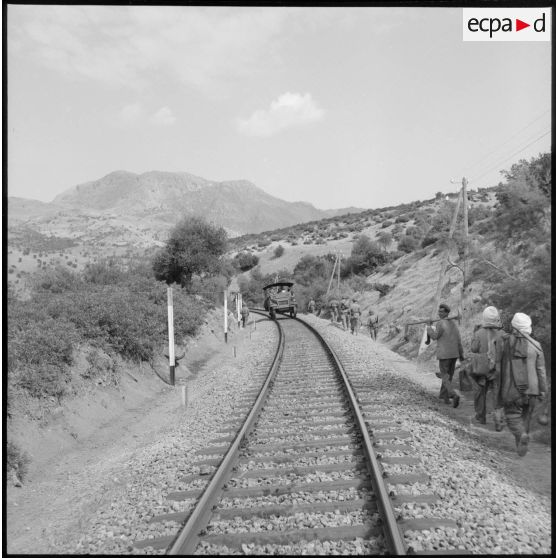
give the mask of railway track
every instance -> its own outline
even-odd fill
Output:
[[[137,548],[165,549],[168,554],[278,553],[294,544],[321,544],[322,553],[342,548],[352,553],[405,554],[413,551],[404,542],[403,533],[408,530],[432,529],[452,522],[442,519],[401,519],[393,509],[402,504],[430,505],[438,500],[434,494],[398,495],[394,487],[428,482],[428,475],[414,467],[421,461],[404,442],[409,433],[401,431],[394,418],[382,413],[382,400],[376,397],[364,371],[353,370],[350,378],[336,355],[322,338],[303,321],[279,317],[277,321],[279,342],[273,364],[263,386],[245,397],[246,411],[231,419],[230,427],[208,442],[197,463],[209,474],[188,476],[181,479],[187,488],[166,495],[167,499],[196,501],[190,511],[155,516],[152,521],[176,522],[176,534],[134,543]],[[401,471],[386,475],[384,463]]]

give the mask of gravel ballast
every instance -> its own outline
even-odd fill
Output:
[[[399,494],[435,493],[441,499],[435,504],[402,503],[395,511],[404,519],[439,517],[455,520],[456,527],[405,531],[405,541],[416,550],[466,550],[475,554],[546,553],[551,552],[551,499],[529,491],[507,475],[509,457],[479,441],[470,428],[451,418],[451,409],[441,407],[435,396],[440,381],[433,375],[419,382],[406,367],[398,364],[402,358],[364,335],[353,336],[313,316],[302,316],[323,334],[346,366],[349,377],[358,378],[360,392],[368,390],[365,379],[392,393],[380,410],[383,416],[412,435],[404,441],[420,459],[419,465],[405,466],[385,463],[387,474],[421,471],[428,473],[430,482],[410,485],[388,485]],[[212,452],[194,453],[208,447],[208,441],[219,439],[218,431],[226,431],[228,422],[246,407],[243,399],[262,383],[273,353],[277,332],[274,323],[261,321],[255,331],[241,330],[235,340],[236,358],[231,347],[228,356],[201,369],[195,379],[188,380],[188,403],[177,423],[172,425],[155,441],[135,451],[118,470],[118,482],[111,485],[112,491],[80,526],[80,531],[67,535],[43,551],[70,554],[163,554],[150,548],[138,549],[133,546],[135,541],[175,534],[177,523],[168,521],[149,523],[155,515],[189,510],[195,504],[193,499],[171,501],[164,496],[171,492],[203,485],[204,480],[185,483],[181,478],[204,470],[203,462]],[[358,540],[350,543],[324,542],[304,542],[288,545],[243,545],[240,551],[203,544],[198,553],[283,554],[364,554],[378,552],[377,544]],[[250,498],[252,507],[282,503],[280,496]],[[329,500],[328,494],[300,493],[301,504]],[[365,492],[352,489],[336,493],[337,499],[354,499],[366,496]],[[307,465],[339,461],[327,457],[327,447],[315,450],[325,457],[299,462]],[[224,508],[246,505],[242,499],[224,499],[219,504]],[[405,456],[408,452],[392,449],[381,452],[388,456]],[[345,519],[332,516],[332,525],[340,525],[352,518],[348,511]],[[235,522],[220,522],[225,531]],[[300,519],[311,522],[311,513]],[[250,466],[240,466],[239,471],[249,470]],[[356,523],[362,519],[352,511]],[[395,428],[388,426],[378,430],[389,431]]]

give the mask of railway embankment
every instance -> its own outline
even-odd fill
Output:
[[[254,380],[254,370],[265,365],[267,355],[262,348],[272,344],[274,329],[259,322],[254,332],[248,329],[233,333],[225,345],[220,329],[209,326],[189,349],[186,364],[191,373],[178,375],[178,387],[170,388],[152,376],[144,383],[142,375],[122,386],[129,403],[121,403],[119,416],[110,417],[88,437],[74,439],[75,446],[61,450],[54,458],[44,461],[41,469],[33,473],[22,487],[8,487],[6,504],[8,513],[7,537],[8,551],[14,553],[137,553],[133,546],[135,540],[146,538],[155,527],[149,522],[154,513],[171,513],[186,509],[185,503],[165,500],[161,487],[167,492],[180,488],[176,469],[190,470],[195,460],[194,452],[202,448],[226,423],[239,405],[239,394]],[[550,552],[551,468],[549,447],[532,442],[528,455],[520,459],[515,453],[509,432],[496,433],[470,424],[471,406],[467,397],[457,410],[441,405],[436,397],[438,382],[433,369],[422,369],[364,335],[352,336],[324,320],[303,316],[321,331],[340,357],[355,367],[366,370],[395,392],[404,394],[406,430],[410,430],[417,450],[429,457],[425,463],[435,488],[444,497],[436,516],[445,512],[461,524],[450,546],[484,553],[513,552]],[[132,400],[132,390],[147,390],[149,385],[159,385],[159,394]],[[415,549],[428,548],[431,542],[426,535],[410,533]],[[187,385],[188,399],[186,408],[181,404],[181,387]],[[38,439],[35,451],[42,451]]]

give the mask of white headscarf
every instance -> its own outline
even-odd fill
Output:
[[[501,328],[501,322],[499,314],[497,309],[492,306],[488,306],[483,312],[482,326],[486,327]]]
[[[519,331],[521,333],[527,334],[527,335],[531,334],[532,329],[531,325],[533,325],[529,316],[523,313],[516,313],[513,317],[511,323],[512,327]]]

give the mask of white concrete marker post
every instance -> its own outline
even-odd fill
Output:
[[[225,343],[227,343],[227,332],[228,328],[227,321],[227,292],[225,289],[224,294],[224,333]]]
[[[172,287],[168,285],[167,290],[168,316],[169,353],[170,381],[171,385],[175,386],[175,356],[174,335],[173,312],[173,300]]]

